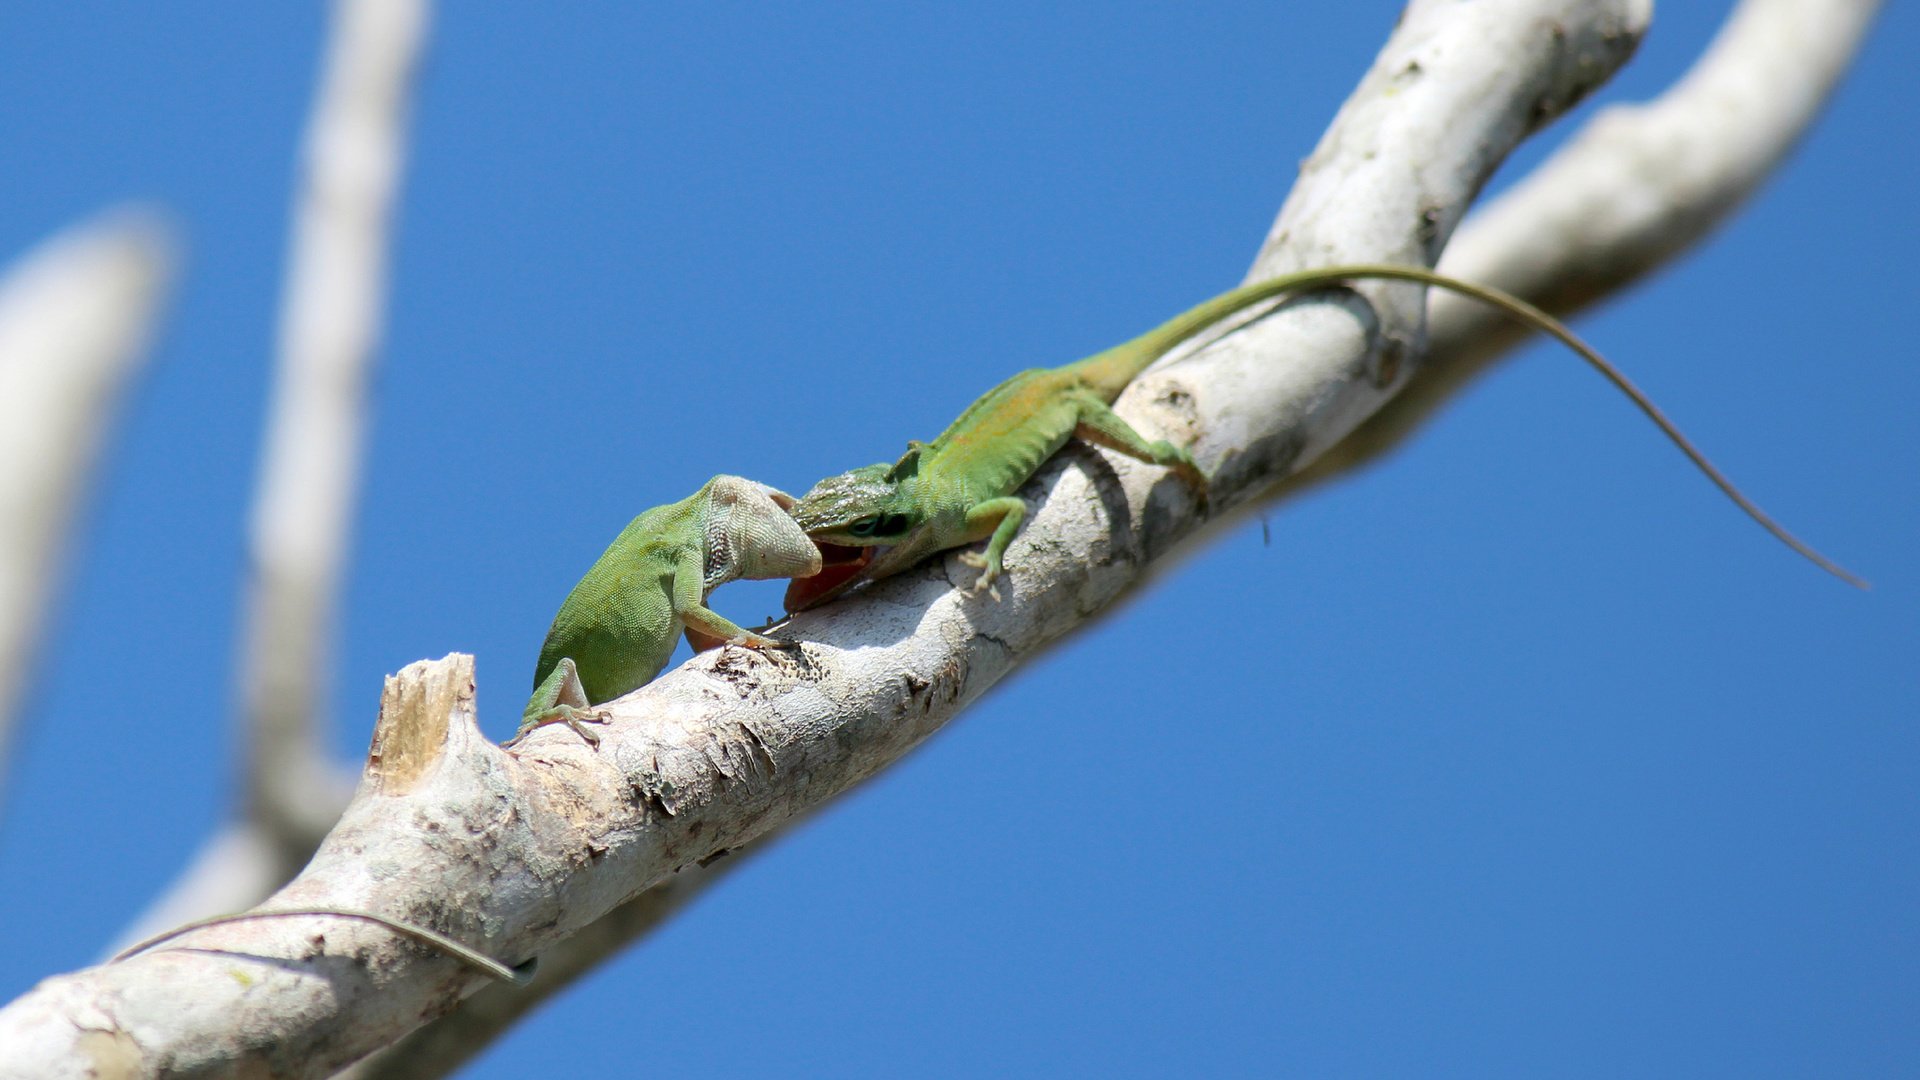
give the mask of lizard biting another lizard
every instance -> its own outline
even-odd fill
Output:
[[[985,553],[964,552],[960,560],[982,570],[972,592],[993,592],[1007,549],[1027,513],[1016,492],[1037,469],[1072,437],[1174,470],[1204,498],[1208,478],[1185,449],[1142,436],[1109,407],[1131,381],[1175,346],[1241,311],[1280,295],[1362,279],[1405,281],[1442,288],[1494,306],[1567,345],[1630,398],[1693,463],[1746,513],[1789,547],[1847,583],[1865,587],[1861,581],[1790,534],[1733,486],[1625,375],[1549,314],[1509,294],[1409,265],[1357,264],[1301,271],[1242,286],[1201,303],[1144,335],[1063,367],[1022,371],[986,392],[931,443],[912,442],[899,461],[867,466],[821,480],[792,507],[793,518],[833,559],[827,570],[814,578],[796,578],[786,593],[789,612],[819,605],[860,583],[896,574],[940,551],[987,539]]]

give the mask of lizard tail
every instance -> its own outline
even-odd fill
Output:
[[[1599,354],[1562,322],[1541,309],[1509,293],[1414,266],[1390,264],[1353,264],[1320,268],[1275,277],[1226,292],[1179,315],[1151,331],[1074,365],[1091,386],[1116,398],[1126,384],[1172,348],[1220,320],[1282,294],[1338,284],[1351,279],[1398,280],[1440,288],[1493,306],[1533,329],[1548,334],[1572,350],[1632,401],[1691,462],[1747,515],[1785,545],[1820,568],[1852,586],[1866,590],[1870,585],[1799,539],[1742,493],[1619,368]]]
[[[1357,272],[1376,268],[1369,265],[1350,265],[1283,275],[1242,286],[1216,296],[1177,315],[1150,331],[1070,365],[1071,370],[1091,389],[1111,402],[1139,375],[1166,353],[1195,335],[1244,310],[1287,293],[1344,283]]]

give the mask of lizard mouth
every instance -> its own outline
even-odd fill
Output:
[[[788,612],[796,612],[818,604],[850,587],[872,562],[880,548],[846,546],[816,541],[816,545],[821,553],[823,565],[821,572],[809,577],[792,579],[786,592],[784,606]]]

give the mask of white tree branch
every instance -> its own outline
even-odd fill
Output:
[[[1648,107],[1613,107],[1599,114],[1529,178],[1487,209],[1469,214],[1440,263],[1456,276],[1499,286],[1563,315],[1626,285],[1697,243],[1776,167],[1814,118],[1858,50],[1878,3],[1854,0],[1745,0],[1690,72]],[[531,988],[489,987],[353,1071],[356,1080],[421,1080],[448,1075],[584,968],[643,935],[717,879],[712,870],[685,871],[609,916],[544,956],[541,979]],[[1285,496],[1360,466],[1395,448],[1456,391],[1523,339],[1518,322],[1444,292],[1429,295],[1428,351],[1404,388],[1349,435],[1280,486]],[[738,867],[731,858],[714,869]],[[548,977],[556,966],[568,977]]]
[[[1485,209],[1474,214],[1439,264],[1446,273],[1505,289],[1564,317],[1617,292],[1699,243],[1772,173],[1806,131],[1854,58],[1880,5],[1878,0],[1743,0],[1687,76],[1650,104],[1614,106],[1602,112],[1550,159]],[[1482,306],[1440,293],[1430,299],[1428,355],[1405,391],[1284,487],[1288,494],[1366,464],[1399,446],[1455,394],[1528,334],[1520,325]]]
[[[1467,219],[1440,264],[1452,274],[1500,285],[1558,313],[1568,313],[1635,280],[1696,243],[1770,173],[1807,128],[1856,53],[1878,3],[1856,0],[1745,0],[1691,72],[1649,107],[1604,111],[1516,191]],[[513,1023],[596,964],[652,930],[746,859],[736,856],[707,867],[688,867],[542,955],[540,978],[532,987],[485,986],[461,1005],[349,1071],[356,1080],[425,1080],[450,1074],[486,1048]],[[1403,391],[1283,488],[1289,492],[1356,467],[1399,445],[1438,405],[1521,339],[1518,323],[1445,293],[1430,296],[1428,355]],[[762,837],[750,851],[763,852],[772,837]]]
[[[122,208],[61,233],[20,259],[0,282],[0,793],[11,744],[12,723],[25,698],[33,647],[57,580],[69,530],[102,439],[112,427],[121,390],[141,364],[174,266],[176,245],[171,231],[150,211]]]
[[[476,728],[470,658],[415,665],[389,683],[366,774],[347,812],[306,870],[269,905],[368,908],[436,927],[511,962],[535,955],[682,868],[759,837],[891,764],[1005,674],[1120,596],[1198,524],[1192,497],[1159,472],[1078,449],[1061,455],[1024,490],[1044,501],[1013,548],[1005,601],[976,600],[953,588],[972,578],[951,555],[790,625],[798,656],[782,658],[732,648],[703,655],[619,702],[597,753],[562,728],[539,731],[507,754]],[[233,924],[200,931],[142,957],[49,980],[0,1012],[0,1043],[14,1049],[0,1076],[79,1076],[109,1060],[126,1075],[327,1074],[449,1009],[475,984],[468,969],[370,924],[318,917]],[[1637,0],[1518,0],[1469,6],[1425,0],[1413,4],[1295,188],[1260,264],[1262,271],[1335,259],[1396,260],[1434,252],[1489,172],[1526,131],[1611,73],[1631,52],[1648,12]],[[1292,305],[1135,386],[1122,401],[1137,422],[1192,442],[1219,474],[1214,507],[1224,511],[1336,442],[1405,379],[1393,357],[1418,340],[1418,302],[1386,289],[1376,309],[1347,294]]]
[[[745,865],[780,837],[770,833],[755,840],[751,848],[716,860],[688,865],[540,954],[536,981],[527,987],[496,983],[481,987],[450,1012],[440,1016],[340,1074],[339,1080],[431,1080],[451,1074],[484,1051],[515,1023],[600,964],[666,922],[705,891]]]

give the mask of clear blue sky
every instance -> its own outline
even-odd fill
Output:
[[[1879,1076],[1920,1069],[1920,734],[1914,329],[1920,15],[1895,3],[1833,106],[1787,167],[1711,244],[1581,325],[1773,512],[1878,586],[1860,596],[1802,564],[1744,520],[1591,373],[1542,346],[1483,382],[1386,466],[1272,513],[1270,544],[1251,517],[1105,622],[1015,677],[917,754],[742,870],[657,937],[606,967],[492,1050],[472,1075],[899,1075]],[[725,470],[795,489],[934,433],[974,395],[1010,371],[1099,349],[1239,280],[1302,159],[1389,29],[1395,5],[1226,4],[1204,16],[1174,8],[973,4],[963,16],[872,5],[799,15],[756,5],[446,5],[420,91],[361,513],[328,712],[341,758],[363,754],[385,672],[457,649],[476,653],[486,728],[510,732],[546,625],[564,592],[629,516]],[[0,53],[0,254],[11,255],[110,202],[138,196],[170,207],[191,245],[184,281],[148,374],[130,399],[72,558],[0,830],[0,998],[87,960],[167,882],[233,803],[231,675],[244,522],[261,428],[293,162],[313,82],[322,22],[306,5],[88,2],[14,9]],[[1699,50],[1720,5],[1671,2],[1609,100],[1657,93]],[[715,605],[745,622],[775,610],[776,587],[729,587]]]

